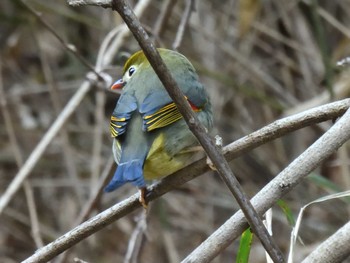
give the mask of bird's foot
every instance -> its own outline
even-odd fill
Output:
[[[147,210],[148,206],[148,202],[146,200],[147,188],[145,187],[143,187],[139,189],[140,193],[139,201],[145,210]]]
[[[222,138],[218,135],[217,135],[213,138],[215,138],[215,144],[217,148],[221,151],[223,146]],[[207,155],[206,162],[208,166],[209,166],[211,170],[215,171],[217,170],[215,166],[212,162],[210,158]]]

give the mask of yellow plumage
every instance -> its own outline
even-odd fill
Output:
[[[147,180],[152,180],[159,179],[168,175],[180,169],[184,166],[184,163],[179,161],[168,154],[164,149],[165,137],[163,133],[155,139],[151,147],[146,159],[144,167],[144,178]]]

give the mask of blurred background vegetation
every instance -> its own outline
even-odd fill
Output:
[[[350,85],[349,70],[334,67],[337,61],[350,54],[350,1],[344,0],[325,1],[233,0],[212,1],[198,0],[178,49],[192,61],[211,96],[215,118],[215,134],[221,135],[227,144],[279,118],[331,101],[348,97]],[[7,104],[22,157],[26,159],[58,115],[60,111],[86,78],[87,68],[65,50],[53,35],[18,1],[0,1],[0,34],[2,81]],[[74,227],[77,216],[93,191],[99,176],[111,155],[111,139],[109,135],[109,118],[117,100],[116,94],[106,93],[106,101],[98,102],[99,89],[92,89],[75,112],[57,138],[52,142],[31,174],[29,182],[33,191],[38,217],[40,235],[45,245]],[[148,235],[140,250],[139,262],[179,262],[237,210],[237,205],[217,174],[210,172],[171,192],[152,204],[148,227]],[[71,8],[64,0],[52,1],[33,0],[28,1],[67,43],[75,44],[77,50],[93,65],[103,39],[114,28],[122,23],[118,13],[98,7]],[[300,130],[265,145],[231,162],[232,169],[249,195],[253,195],[333,124],[328,122]],[[344,146],[287,196],[285,201],[295,215],[303,205],[325,194],[347,189],[350,187],[348,146]],[[17,262],[31,255],[37,248],[32,235],[26,196],[21,189],[0,217],[0,262]],[[137,211],[102,230],[72,248],[64,261],[69,262],[75,257],[91,262],[121,262],[124,258],[130,237],[136,223]],[[349,203],[338,200],[311,207],[306,213],[300,235],[305,244],[296,246],[297,256],[302,258],[324,239],[349,220]],[[187,2],[183,0],[150,1],[140,20],[159,46],[172,48]],[[15,155],[3,119],[0,114],[0,193],[5,190],[18,171]],[[121,77],[121,69],[126,57],[140,48],[133,37],[129,35],[117,52],[111,66],[103,69],[115,79]],[[278,244],[287,254],[291,227],[282,211],[277,206],[274,210],[273,231]],[[104,194],[90,217],[134,193],[136,188],[126,186],[110,194]],[[214,262],[232,262],[237,252],[238,240],[216,258]],[[250,262],[264,262],[264,252],[259,242],[254,241]],[[166,5],[169,9],[164,21],[158,23]],[[95,163],[97,143],[102,143],[98,155],[100,160]],[[94,114],[99,110],[105,113],[102,120]]]

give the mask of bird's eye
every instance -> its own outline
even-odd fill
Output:
[[[128,69],[128,74],[130,78],[136,71],[136,67],[132,66]]]

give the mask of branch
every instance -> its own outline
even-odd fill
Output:
[[[270,207],[274,205],[276,201],[286,194],[321,163],[337,150],[340,146],[350,139],[350,110],[348,109],[344,116],[322,136],[288,166],[268,184],[252,199],[252,203],[260,214],[265,213]],[[183,263],[208,262],[214,258],[224,249],[231,244],[234,239],[238,237],[247,226],[244,216],[241,210],[236,213],[228,220],[206,240],[199,246],[187,257],[182,261]]]
[[[16,162],[18,169],[23,165],[23,157],[16,135],[15,130],[8,106],[7,99],[5,95],[4,87],[3,83],[2,62],[0,56],[0,108],[3,116],[5,127]],[[24,181],[24,190],[26,198],[29,213],[31,229],[32,235],[35,243],[38,248],[43,246],[42,236],[41,238],[38,216],[37,209],[35,204],[35,200],[32,187],[28,181]]]
[[[176,35],[175,40],[172,46],[174,50],[177,50],[179,47],[182,41],[185,30],[191,15],[194,10],[195,6],[194,0],[187,0],[186,7],[184,12]]]
[[[321,244],[314,250],[313,250],[311,254],[305,258],[302,262],[303,263],[320,262],[318,263],[326,262],[330,262],[334,263],[343,262],[349,256],[350,252],[350,245],[349,247],[350,239],[350,222],[348,222],[331,236]]]
[[[99,77],[100,76],[93,73],[97,71],[93,69],[92,76],[87,75],[88,81],[83,82],[78,90],[68,103],[37,145],[6,190],[4,194],[1,195],[0,200],[0,215],[21,186],[23,182],[30,174],[36,164],[39,160],[50,143],[54,139],[65,123],[79,105],[85,96],[94,85]],[[25,6],[28,9],[45,25],[65,47],[69,49],[69,45],[65,43],[52,27],[45,22],[38,13],[29,6],[22,0],[22,2]],[[149,1],[142,1],[136,6],[139,16],[147,5]],[[96,67],[98,70],[107,63],[102,63],[103,59],[98,59]],[[108,86],[108,75],[101,73],[100,74],[105,81],[104,83]],[[111,57],[107,56],[108,62],[109,64]],[[103,54],[99,52],[99,57],[103,57]],[[113,46],[114,50],[118,49],[114,46]],[[110,41],[111,36],[106,42]],[[122,30],[123,37],[125,35]],[[96,85],[94,86],[100,87],[100,85]],[[107,91],[111,89],[103,89]],[[72,52],[76,55],[78,54]]]
[[[27,178],[37,162],[41,157],[48,146],[51,142],[56,136],[68,119],[73,113],[90,89],[91,87],[91,83],[86,81],[82,85],[77,91],[67,104],[60,114],[54,122],[25,162],[10,184],[7,188],[5,192],[0,198],[0,215],[9,202],[21,186],[24,180]]]
[[[114,0],[112,9],[117,11],[127,25],[144,52],[145,55],[172,99],[192,132],[196,137],[215,166],[217,171],[221,178],[226,184],[244,213],[254,233],[255,233],[270,256],[276,262],[285,262],[282,253],[269,234],[260,218],[254,209],[247,196],[244,192],[237,179],[234,175],[229,165],[222,154],[217,148],[215,144],[199,121],[197,117],[186,100],[184,95],[179,88],[176,82],[172,77],[170,72],[162,60],[157,50],[153,44],[126,0]]]
[[[74,7],[79,6],[89,5],[98,6],[105,8],[112,8],[112,0],[67,0],[67,1],[69,5]]]
[[[103,81],[104,77],[98,72],[95,69],[78,51],[74,45],[66,43],[61,36],[57,33],[53,27],[44,20],[42,19],[42,15],[31,7],[31,6],[27,4],[25,0],[21,0],[22,5],[34,15],[40,22],[43,25],[51,32],[67,51],[71,53],[83,64],[97,76],[98,80]]]
[[[173,9],[177,1],[178,0],[167,0],[163,2],[161,10],[157,20],[154,26],[153,33],[153,34],[157,39],[164,30],[167,23],[171,15]]]
[[[224,147],[225,157],[231,160],[248,151],[261,145],[262,144],[309,125],[338,117],[342,115],[350,106],[350,98],[344,100],[335,102],[306,111],[277,121]],[[28,263],[45,262],[50,260],[59,254],[73,246],[87,237],[141,206],[138,200],[138,194],[136,194],[106,210],[68,232],[54,241],[42,248],[36,251],[36,253],[23,262]],[[148,200],[153,200],[202,174],[210,170],[206,163],[206,157],[196,161],[179,171],[165,178],[160,182],[150,187],[150,192],[148,196]],[[231,232],[230,243],[247,227],[242,213],[240,213],[237,221],[237,215],[232,216],[234,221],[229,220],[233,226],[230,228],[234,228],[235,220],[240,223],[238,228]],[[270,195],[266,190],[262,193],[262,197]],[[265,207],[263,198],[259,202],[260,206]],[[270,201],[268,208],[273,205],[275,201]],[[226,236],[224,230],[221,230],[221,235]],[[279,188],[278,184],[273,184],[273,187]]]

